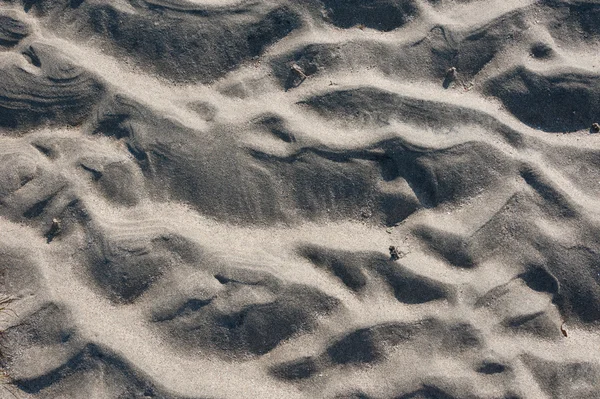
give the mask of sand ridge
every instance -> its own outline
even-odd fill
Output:
[[[599,76],[600,4],[594,1],[402,0],[201,0],[1,0],[0,15],[0,293],[15,299],[2,319],[2,369],[10,379],[0,397],[35,398],[262,398],[593,399],[600,393],[600,255],[598,200],[600,189],[600,143],[589,127],[600,120]],[[398,249],[399,259],[390,258],[390,245]]]

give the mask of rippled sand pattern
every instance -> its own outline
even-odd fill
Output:
[[[589,0],[0,0],[0,292],[14,300],[1,318],[2,368],[8,384],[0,386],[0,398],[147,398],[600,399],[600,136],[591,125],[600,121],[600,2]]]

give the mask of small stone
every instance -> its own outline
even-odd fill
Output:
[[[391,260],[395,260],[393,261],[400,259],[401,252],[394,246],[390,246],[389,248],[390,256]]]
[[[564,337],[568,337],[568,333],[566,328],[565,327],[565,323],[563,322],[560,327],[561,333],[562,333]]]
[[[454,67],[450,67],[446,72],[446,76],[445,76],[447,80],[452,81],[456,79],[457,75],[457,69]]]
[[[590,132],[593,133],[600,133],[600,124],[598,123],[594,123],[591,125]]]
[[[61,223],[59,219],[53,218],[52,223],[50,228],[46,234],[47,242],[50,243],[54,238],[56,236],[60,233],[61,229]]]

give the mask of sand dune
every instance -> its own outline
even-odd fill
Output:
[[[202,398],[591,399],[600,397],[600,200],[600,144],[593,123],[600,123],[600,3],[575,0],[508,1],[490,0],[2,0],[0,8],[0,294],[13,299],[2,318],[2,398]]]

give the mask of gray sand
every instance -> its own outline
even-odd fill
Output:
[[[590,129],[600,118],[600,2],[589,0],[0,0],[0,294],[13,299],[1,317],[1,398],[147,398],[600,399],[600,185],[600,136]]]

